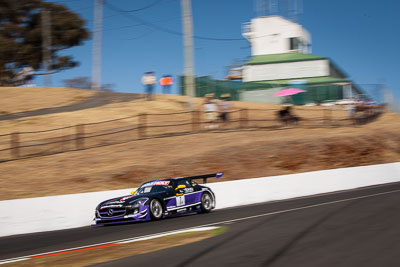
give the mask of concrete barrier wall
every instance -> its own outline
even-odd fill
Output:
[[[400,163],[385,164],[359,167],[336,169],[304,173],[260,178],[247,179],[225,182],[220,182],[208,184],[217,195],[217,209],[268,201],[279,200],[318,194],[400,181]],[[23,199],[0,201],[0,236],[4,236],[36,232],[58,230],[86,226],[90,225],[94,216],[95,207],[102,201],[108,199],[129,194],[134,188],[98,192]]]
[[[295,174],[269,177],[263,178],[256,178],[208,184],[216,194],[217,198],[217,208],[225,208],[234,206],[250,204],[313,195],[357,188],[400,181],[400,163],[391,163],[389,164],[375,165],[359,167],[346,168],[327,170]]]

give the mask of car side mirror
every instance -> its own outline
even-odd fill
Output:
[[[134,195],[136,192],[136,190],[134,190],[130,192],[132,193],[130,194]]]

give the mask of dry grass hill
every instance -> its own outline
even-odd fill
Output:
[[[57,107],[74,103],[81,101],[93,95],[93,91],[68,88],[20,87],[0,87],[0,115],[12,113],[21,112],[45,108]]]

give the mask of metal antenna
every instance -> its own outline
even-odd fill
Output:
[[[268,12],[270,16],[271,14],[272,16],[273,12],[272,8],[273,10],[272,5],[273,5],[272,0],[268,0],[268,8],[269,12]]]
[[[289,0],[289,17],[292,21],[297,22],[299,21],[300,14],[302,13],[302,0]]]
[[[267,5],[266,0],[261,0],[262,4],[261,6],[262,8],[262,16],[265,16],[266,14],[267,9],[268,9]]]
[[[299,1],[298,4],[298,10],[299,22],[301,18],[302,18],[303,12],[303,0],[297,0]]]
[[[260,17],[264,15],[264,12],[265,4],[264,0],[256,0],[256,9],[257,17]]]
[[[289,20],[291,17],[291,0],[286,0],[285,2],[286,6],[285,9],[284,16],[286,15]]]
[[[103,0],[95,0],[94,17],[94,27],[93,36],[92,69],[92,83],[91,85],[92,89],[99,90],[101,87],[101,52],[102,30],[102,22],[103,16],[102,12],[103,4]]]
[[[294,12],[293,16],[294,18],[293,20],[294,22],[298,22],[298,17],[299,13],[298,8],[298,0],[293,0],[294,2],[294,6],[293,10],[294,8],[293,14]]]
[[[52,87],[52,82],[50,73],[51,55],[51,49],[50,51],[51,43],[51,28],[50,11],[45,9],[44,8],[41,12],[42,32],[42,41],[43,67],[45,72],[44,79],[44,86],[48,87]]]

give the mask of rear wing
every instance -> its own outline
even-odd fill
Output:
[[[203,179],[203,184],[206,184],[207,183],[207,179],[210,178],[220,178],[225,174],[222,172],[217,172],[219,173],[209,174],[194,176],[185,177],[183,178],[192,179]]]

